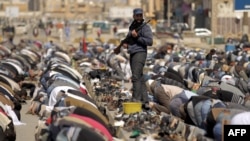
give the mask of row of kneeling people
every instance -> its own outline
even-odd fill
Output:
[[[72,67],[72,61],[69,55],[64,51],[57,48],[50,48],[45,51],[44,60],[43,69],[40,75],[39,81],[33,97],[32,102],[29,109],[29,113],[36,115],[40,117],[37,128],[36,127],[35,138],[37,140],[42,140],[46,141],[53,140],[62,140],[66,138],[73,138],[76,140],[87,140],[92,141],[96,140],[100,141],[103,140],[107,140],[112,141],[115,132],[109,122],[104,109],[100,108],[94,100],[92,95],[91,95],[86,87],[85,83],[82,76],[76,69]]]
[[[0,59],[1,57],[0,66],[0,141],[15,141],[17,137],[16,138],[16,133],[15,126],[26,124],[21,122],[22,118],[20,113],[22,109],[22,104],[26,104],[26,100],[28,100],[33,93],[35,88],[35,84],[25,81],[27,79],[35,77],[35,74],[33,70],[37,69],[36,66],[37,63],[40,62],[40,54],[38,53],[40,49],[34,42],[27,42],[24,46],[14,45],[7,42],[0,45]],[[30,92],[28,95],[28,91]]]

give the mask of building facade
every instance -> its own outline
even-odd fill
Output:
[[[207,28],[212,30],[215,36],[219,36],[236,35],[242,34],[243,28],[243,12],[235,12],[233,9],[234,4],[234,0],[4,0],[0,0],[0,17],[6,17],[6,10],[10,7],[17,7],[19,11],[19,17],[23,17],[34,16],[34,13],[38,13],[38,15],[48,17],[57,17],[67,19],[90,20],[103,20],[108,18],[108,14],[110,7],[114,6],[119,7],[139,7],[143,8],[146,18],[167,19],[168,15],[176,19],[180,19],[181,22],[186,22],[193,27],[202,27]],[[180,18],[176,18],[178,14],[178,10],[184,13],[179,13]],[[250,18],[249,18],[247,20],[250,28]],[[248,16],[250,17],[250,13],[248,11]],[[183,14],[186,14],[185,19]],[[213,1],[215,4],[211,5]],[[170,1],[170,6],[168,6],[169,2]],[[170,7],[170,10],[167,8]]]
[[[40,11],[41,10],[40,8],[41,6],[40,7],[40,3],[41,5],[40,0],[30,0],[26,3],[28,3],[28,11]]]
[[[243,33],[243,12],[238,12],[234,11],[234,0],[213,0],[209,2],[208,0],[203,0],[203,2],[210,3],[212,9],[210,9],[210,13],[209,17],[211,22],[211,29],[214,33],[215,36],[220,36],[229,37],[227,36],[240,37]],[[250,25],[250,10],[248,13],[248,16],[246,20],[248,25],[248,28]],[[246,30],[245,32],[249,33],[250,32],[250,28],[249,27],[247,32]]]

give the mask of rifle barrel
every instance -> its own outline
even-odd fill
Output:
[[[146,22],[145,22],[140,26],[136,29],[134,30],[138,31],[144,26],[150,22],[151,20],[150,19]]]

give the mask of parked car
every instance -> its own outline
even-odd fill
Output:
[[[129,29],[128,31],[128,28],[121,28],[123,29],[118,29],[115,35],[116,38],[121,39],[125,38],[128,33]]]
[[[105,21],[95,21],[92,23],[93,31],[94,32],[95,32],[100,29],[101,31],[101,33],[110,33],[115,25],[116,24],[111,22]]]
[[[190,28],[188,24],[186,23],[179,23],[173,20],[170,21],[170,25],[168,25],[168,21],[166,20],[157,20],[156,28],[156,32],[155,35],[160,38],[163,38],[167,36],[174,36],[178,34],[181,34],[183,31],[190,30]]]
[[[18,35],[23,34],[27,34],[28,32],[29,27],[28,24],[24,23],[17,23],[15,26],[15,32],[17,33],[14,33]]]
[[[195,36],[202,37],[207,37],[211,36],[212,32],[208,29],[204,28],[196,28],[194,29],[195,35]]]
[[[179,29],[181,31],[190,30],[190,28],[188,24],[186,23],[174,23],[170,26],[170,30],[173,32],[178,32]]]
[[[156,34],[165,33],[172,33],[172,30],[171,32],[169,28],[170,26],[171,25],[176,22],[172,20],[170,21],[170,25],[168,25],[168,21],[166,20],[157,20],[156,27]]]

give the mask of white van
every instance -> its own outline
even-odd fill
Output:
[[[116,38],[121,39],[125,38],[129,31],[128,28],[121,28],[123,29],[118,29],[115,35]]]
[[[19,23],[15,24],[15,34],[19,35],[26,34],[28,33],[28,29],[30,28],[28,24],[24,23]]]
[[[101,33],[110,33],[112,31],[113,27],[113,26],[116,24],[111,22],[105,21],[94,21],[92,25],[94,32],[98,30],[99,29],[101,29]]]

